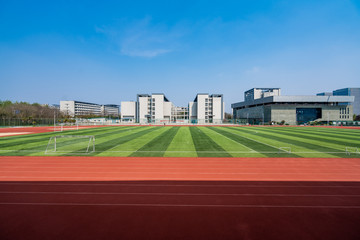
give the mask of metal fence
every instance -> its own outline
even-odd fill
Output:
[[[37,126],[54,125],[54,120],[53,118],[37,119],[38,118],[31,119],[27,119],[9,118],[0,118],[0,126],[3,127],[8,127],[13,126],[11,127],[18,126]]]

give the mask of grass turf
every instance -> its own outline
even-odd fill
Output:
[[[115,156],[133,156],[156,157],[166,156],[177,157],[344,157],[360,157],[360,153],[355,153],[356,148],[360,149],[360,130],[356,129],[328,128],[302,127],[216,127],[195,126],[191,127],[165,126],[122,126],[120,127],[104,127],[58,132],[43,133],[28,135],[22,135],[0,138],[0,155],[25,156],[64,155]],[[95,152],[86,154],[84,144],[76,143],[77,139],[69,138],[69,142],[65,143],[67,151],[45,154],[45,150],[51,137],[56,135],[95,135]],[[350,155],[345,152],[346,146],[350,149]]]

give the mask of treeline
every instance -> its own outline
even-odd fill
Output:
[[[38,103],[18,102],[13,102],[8,100],[4,101],[0,101],[0,118],[17,119],[28,119],[53,118],[55,113],[57,118],[63,117],[59,109],[46,105],[42,105]]]

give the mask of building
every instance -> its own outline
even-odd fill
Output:
[[[297,124],[303,124],[312,121],[321,121],[325,122],[334,121],[352,121],[353,109],[352,105],[348,103],[354,103],[354,96],[329,96],[325,95],[309,96],[281,96],[280,88],[254,88],[245,92],[244,97],[245,101],[232,104],[233,113],[234,119],[240,119],[248,123],[263,123],[280,122],[284,121],[284,122],[292,125]]]
[[[179,107],[173,106],[172,109],[172,117],[171,121],[175,123],[189,123],[189,108],[187,107]]]
[[[71,116],[71,117],[87,115],[108,116],[119,116],[119,105],[111,104],[103,105],[92,103],[77,101],[71,100],[73,101],[60,101],[60,111],[67,115]]]
[[[130,122],[132,123],[136,121],[136,102],[134,101],[122,101],[121,104],[121,121],[124,122]]]
[[[102,105],[102,112],[104,116],[108,116],[119,117],[120,113],[119,108],[120,106],[119,105],[111,104],[105,104],[107,105]]]
[[[348,105],[348,104],[353,106],[353,113],[357,115],[360,115],[360,88],[344,88],[342,89],[334,90],[333,92],[329,92],[319,93],[316,95],[321,96],[354,96],[354,102],[347,103],[343,103],[343,105]]]
[[[77,116],[86,115],[96,115],[101,116],[103,111],[102,110],[102,105],[98,104],[91,103],[71,100],[73,101],[60,101],[60,111],[61,111],[65,114],[73,117]]]
[[[121,102],[121,108],[122,122],[135,122],[144,124],[145,123],[161,124],[166,123],[173,121],[173,115],[175,106],[168,99],[163,93],[155,93],[151,94],[137,94],[137,102],[131,101],[125,101]]]
[[[163,93],[153,93],[152,95],[144,94],[137,94],[136,117],[136,121],[139,123],[160,123],[171,122],[172,110],[173,105],[167,98]]]
[[[189,102],[189,119],[191,123],[222,123],[225,116],[225,105],[223,99],[223,94],[214,94],[210,95],[206,93],[198,93],[193,102]]]
[[[121,108],[122,122],[152,123],[155,124],[171,123],[186,124],[190,122],[193,123],[222,123],[224,116],[224,108],[223,95],[219,94],[198,94],[193,102],[189,102],[188,107],[180,107],[176,106],[171,102],[168,99],[163,93],[154,93],[152,94],[138,94],[136,102],[127,101],[121,102]]]

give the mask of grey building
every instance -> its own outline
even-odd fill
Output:
[[[360,88],[345,88],[341,89],[335,90],[331,92],[318,93],[317,96],[325,96],[323,95],[330,96],[354,96],[354,102],[345,103],[341,103],[341,105],[352,105],[353,107],[353,113],[357,115],[360,115]]]
[[[360,115],[360,88],[346,88],[342,89],[334,90],[333,93],[334,96],[354,96],[354,102],[350,102],[349,104],[353,106],[353,113],[357,115]]]
[[[104,104],[106,105],[102,105],[102,109],[104,117],[105,116],[110,116],[119,117],[120,113],[119,108],[121,106],[114,104]]]
[[[354,102],[354,96],[281,96],[281,92],[279,88],[255,88],[246,91],[244,97],[245,101],[232,104],[234,119],[243,119],[250,123],[267,122],[267,123],[284,121],[289,124],[301,124],[316,120],[317,121],[352,121],[353,110],[352,105],[348,104]]]

